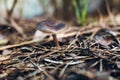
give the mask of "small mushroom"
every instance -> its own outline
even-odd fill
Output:
[[[105,29],[101,29],[95,34],[94,38],[97,43],[99,43],[104,46],[107,47],[113,43],[118,44],[119,44],[119,42],[116,37],[115,38],[114,32],[110,31],[112,30]]]
[[[44,33],[51,34],[55,43],[56,46],[59,47],[60,47],[59,44],[56,34],[63,31],[64,30],[66,26],[65,23],[61,22],[62,21],[58,21],[47,19],[49,20],[44,20],[38,23],[37,23],[36,27],[37,25],[37,29]]]

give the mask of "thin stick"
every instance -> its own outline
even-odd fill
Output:
[[[53,51],[41,56],[40,58],[41,60],[48,56],[53,54],[59,51],[60,50],[55,50]]]
[[[40,67],[40,66],[36,64],[36,63],[31,60],[30,61],[34,66],[38,68],[39,71],[44,73],[49,79],[50,80],[55,80],[54,77],[53,77],[46,72],[46,71],[41,68]]]
[[[106,5],[107,11],[111,21],[115,27],[114,19],[112,14],[110,8],[108,1],[109,0],[104,0],[106,1]]]
[[[8,12],[8,15],[11,16],[12,16],[13,11],[15,7],[18,0],[14,0],[12,7]]]
[[[69,65],[69,63],[67,63],[61,71],[59,75],[59,78],[62,77],[65,71]],[[72,61],[71,60],[71,62],[72,62]]]
[[[23,30],[21,26],[18,25],[12,17],[10,17],[10,22],[11,24],[18,32],[20,34],[25,38],[27,37]]]
[[[12,45],[8,45],[6,46],[0,47],[0,51],[3,50],[15,47],[21,46],[34,43],[37,41],[31,40],[31,41],[27,41],[22,43]]]
[[[102,25],[100,26],[104,28],[105,26],[103,25],[105,25],[102,13],[101,12],[98,8],[97,10],[99,18],[99,24]]]
[[[7,10],[7,22],[11,24],[12,26],[13,27],[17,30],[19,34],[21,34],[25,39],[26,37],[26,36],[23,30],[15,21],[12,17],[12,15],[18,0],[14,0],[13,4],[10,10]]]

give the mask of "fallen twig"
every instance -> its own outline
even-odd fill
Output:
[[[26,37],[26,36],[23,30],[15,21],[12,17],[12,15],[18,0],[14,0],[13,4],[10,10],[7,9],[7,17],[6,21],[12,25],[12,27],[13,27],[17,30],[19,34],[23,36],[25,39]]]
[[[3,50],[16,47],[25,45],[35,43],[37,41],[30,40],[32,41],[28,41],[17,44],[4,46],[2,47],[0,47],[0,51]]]

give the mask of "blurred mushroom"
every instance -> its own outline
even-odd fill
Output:
[[[61,22],[62,21],[58,21],[47,19],[49,20],[44,20],[38,23],[37,23],[36,27],[37,25],[37,29],[44,33],[51,34],[52,34],[52,36],[56,46],[59,47],[59,43],[56,35],[57,33],[61,32],[66,28],[65,23]]]
[[[98,31],[94,36],[95,41],[98,43],[99,43],[104,46],[107,47],[113,43],[118,44],[120,43],[118,41],[114,34],[115,33],[107,29],[101,29],[99,30]]]

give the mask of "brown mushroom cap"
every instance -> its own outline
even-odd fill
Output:
[[[111,31],[107,29],[100,29],[95,35],[94,37],[95,41],[101,44],[101,45],[105,45],[105,46],[109,45],[114,42],[114,43],[119,44],[118,40],[117,40],[112,31]]]
[[[43,32],[51,34],[55,34],[61,31],[66,27],[65,23],[61,22],[62,21],[49,20],[44,20],[36,24],[38,30],[42,31]]]

